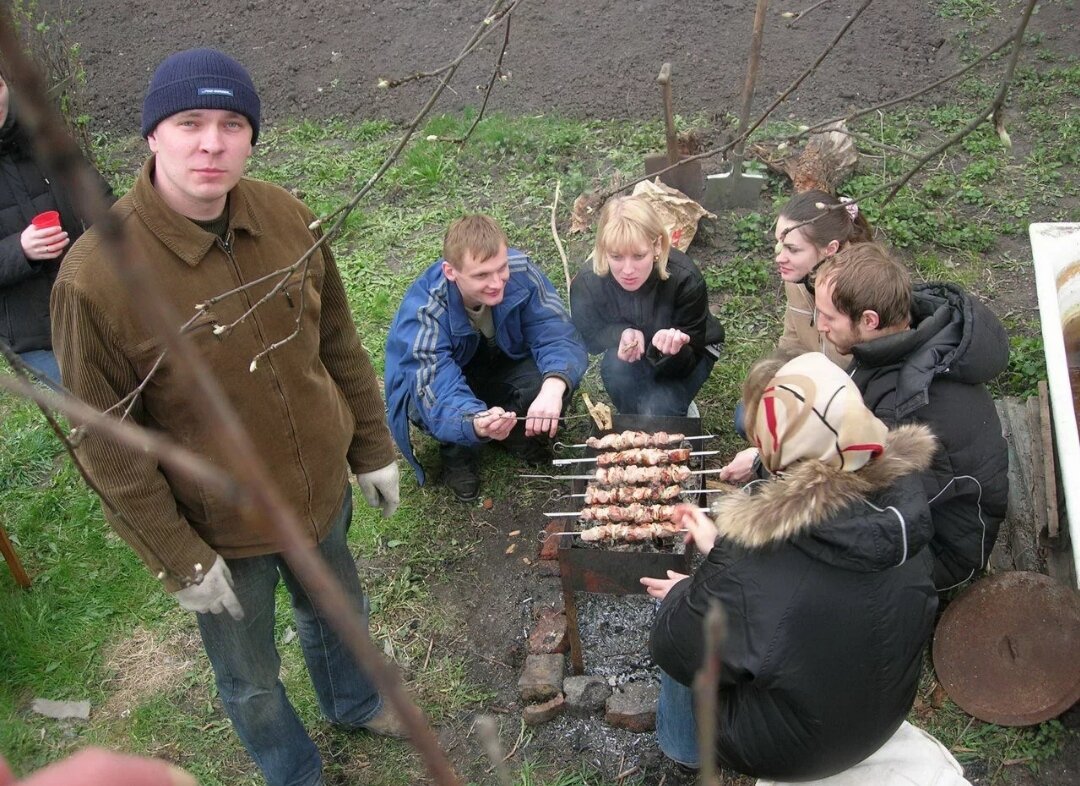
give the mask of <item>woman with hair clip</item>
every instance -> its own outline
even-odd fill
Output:
[[[608,200],[600,214],[591,264],[584,266],[570,285],[572,319],[582,335],[590,354],[602,354],[601,377],[615,407],[620,413],[659,416],[686,416],[696,395],[710,374],[724,337],[723,326],[710,312],[705,280],[694,262],[685,254],[671,247],[670,238],[659,214],[643,198],[623,196]]]
[[[780,209],[775,228],[777,269],[785,287],[786,305],[783,333],[779,341],[779,348],[792,353],[821,352],[840,367],[846,369],[851,361],[850,355],[842,355],[817,332],[815,321],[813,275],[819,266],[847,245],[872,240],[872,229],[854,202],[815,189],[796,194]],[[720,479],[726,482],[746,482],[753,476],[759,451],[752,447],[739,452],[721,471]],[[743,405],[741,401],[735,411],[736,428],[741,435]]]

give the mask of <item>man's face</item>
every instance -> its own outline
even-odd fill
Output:
[[[861,330],[861,326],[846,315],[837,310],[832,299],[833,288],[831,280],[818,281],[815,290],[815,324],[818,331],[842,354],[850,354],[853,345],[862,343],[868,339]]]
[[[180,112],[165,118],[148,137],[149,148],[156,154],[154,184],[170,207],[189,218],[204,220],[216,219],[224,210],[227,194],[241,179],[247,158],[252,152],[250,123],[244,115],[227,110],[195,109]]]
[[[503,244],[495,255],[485,260],[476,260],[471,252],[467,251],[459,271],[444,260],[443,271],[447,279],[458,287],[464,303],[467,307],[474,308],[480,305],[494,306],[499,304],[503,299],[506,283],[510,276],[507,248]]]

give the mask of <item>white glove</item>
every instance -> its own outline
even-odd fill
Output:
[[[391,517],[396,510],[400,502],[399,481],[399,470],[396,461],[380,469],[367,473],[357,474],[356,478],[359,488],[369,506],[381,508],[384,517]]]
[[[204,575],[201,582],[181,589],[172,593],[181,607],[188,611],[217,614],[226,611],[237,621],[243,619],[244,612],[233,590],[231,572],[224,559],[217,555],[213,566]]]

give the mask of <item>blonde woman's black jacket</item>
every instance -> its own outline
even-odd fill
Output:
[[[47,261],[33,261],[26,258],[21,245],[21,234],[39,212],[56,209],[60,214],[62,226],[68,232],[72,245],[87,228],[76,212],[71,201],[35,155],[30,141],[20,127],[13,108],[0,131],[0,339],[18,353],[51,349],[49,302],[51,289],[63,256]],[[101,189],[112,200],[111,188],[101,179]]]
[[[953,284],[926,283],[913,287],[912,329],[854,346],[850,374],[862,393],[867,407],[887,424],[920,423],[929,426],[941,443],[931,467],[921,475],[935,530],[930,546],[935,558],[934,578],[939,590],[951,587],[972,577],[986,565],[1006,512],[1008,495],[1008,452],[997,410],[985,385],[1008,367],[1009,339],[999,320],[986,306]]]
[[[653,660],[674,679],[689,686],[705,658],[702,623],[711,601],[719,601],[727,615],[727,636],[723,642],[715,754],[720,765],[754,777],[787,781],[824,778],[852,766],[879,748],[898,728],[914,702],[924,648],[932,629],[937,602],[926,543],[930,535],[929,512],[917,478],[934,451],[934,438],[924,426],[904,426],[890,432],[884,454],[857,472],[842,472],[812,460],[800,462],[783,475],[747,486],[747,491],[725,496],[714,509],[721,538],[694,575],[674,586],[662,604],[649,641]]]

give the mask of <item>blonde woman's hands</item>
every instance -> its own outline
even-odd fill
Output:
[[[617,356],[620,360],[630,363],[637,362],[644,355],[645,349],[645,340],[642,331],[632,328],[627,328],[621,334],[617,352]]]
[[[687,345],[690,341],[689,335],[675,328],[658,330],[652,337],[652,345],[660,352],[665,355],[674,355],[679,353],[683,347]]]

